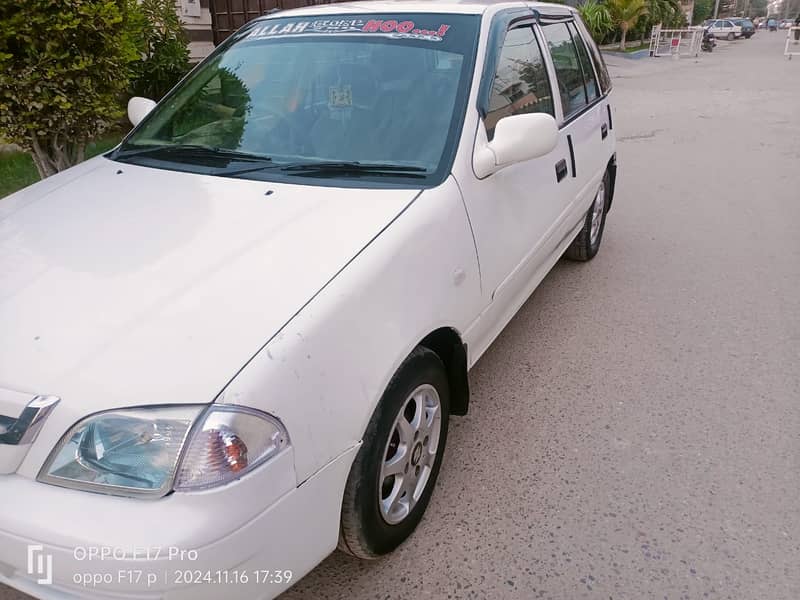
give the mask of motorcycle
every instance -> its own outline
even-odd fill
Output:
[[[701,44],[701,51],[712,52],[714,47],[716,46],[716,42],[715,35],[708,29],[704,29],[703,36]]]

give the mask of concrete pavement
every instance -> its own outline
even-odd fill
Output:
[[[759,32],[753,39],[720,46],[697,60],[613,58],[621,182],[599,255],[590,264],[559,263],[470,375],[473,391],[470,416],[452,419],[445,462],[428,514],[411,540],[394,555],[373,563],[362,563],[337,552],[283,598],[340,600],[430,598],[576,599],[715,598],[793,600],[800,598],[800,114],[800,63],[782,58],[783,35]]]
[[[618,191],[599,255],[589,264],[560,262],[470,374],[473,393],[470,415],[452,420],[444,466],[429,511],[414,536],[393,555],[367,564],[336,553],[288,592],[282,599],[393,599],[422,598],[577,599],[712,598],[794,600],[800,597],[800,81],[800,61],[781,57],[784,34],[759,31],[753,40],[725,43],[699,59],[610,59],[614,82],[620,170]],[[24,598],[0,587],[0,600]]]

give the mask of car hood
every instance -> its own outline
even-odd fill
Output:
[[[239,370],[293,316],[416,197],[418,190],[374,190],[267,183],[168,171],[117,163],[100,156],[0,202],[0,389],[56,395],[78,415],[124,405],[210,402]]]

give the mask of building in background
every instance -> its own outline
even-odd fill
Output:
[[[276,10],[283,10],[311,5],[331,3],[336,0],[176,0],[176,7],[189,37],[191,60],[200,60],[209,54],[214,47],[247,22],[260,16]]]
[[[214,41],[211,12],[210,8],[211,0],[176,0],[176,8],[183,24],[189,40],[190,59],[194,62],[199,61],[210,53],[214,47]]]

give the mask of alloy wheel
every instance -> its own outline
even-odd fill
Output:
[[[428,384],[423,384],[415,389],[406,400],[395,420],[383,457],[378,488],[378,500],[382,517],[388,524],[395,525],[403,521],[411,512],[426,488],[436,459],[441,431],[441,401],[436,388]]]
[[[601,228],[604,210],[605,210],[605,182],[601,181],[599,188],[592,206],[592,212],[590,234],[590,243],[593,247],[596,244]]]

